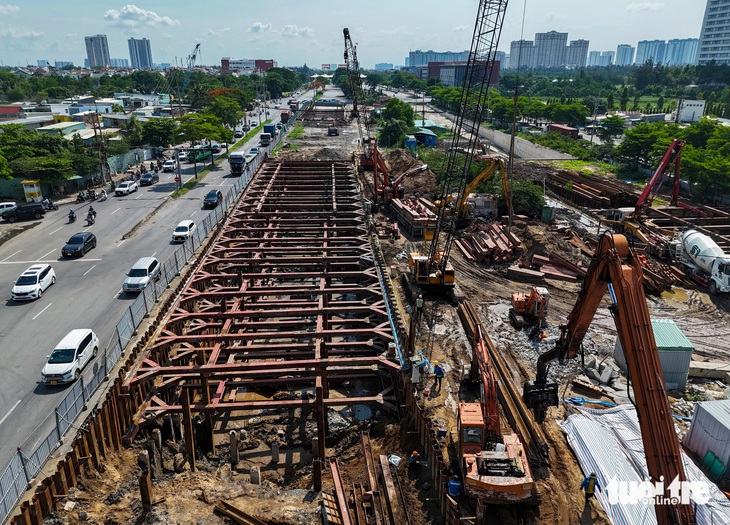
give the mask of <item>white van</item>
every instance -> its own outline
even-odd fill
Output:
[[[135,263],[127,274],[127,278],[123,281],[123,291],[128,293],[141,292],[154,280],[158,280],[161,275],[161,266],[158,260],[154,257],[142,257]]]
[[[53,385],[74,382],[81,376],[81,372],[91,359],[97,355],[99,344],[98,336],[90,329],[74,329],[69,332],[56,346],[52,353],[48,356],[47,361],[41,372],[43,384]]]

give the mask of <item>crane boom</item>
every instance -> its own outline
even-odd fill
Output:
[[[670,166],[674,165],[675,188],[676,186],[677,196],[673,195],[673,200],[675,203],[678,196],[678,186],[680,175],[681,154],[685,141],[678,139],[674,139],[669,147],[666,151],[659,165],[653,174],[636,203],[635,215],[639,216],[645,213],[646,209],[651,206],[654,196],[659,187],[665,173]]]
[[[548,407],[558,403],[557,383],[547,381],[548,365],[552,360],[576,357],[588,329],[609,285],[613,287],[615,302],[610,308],[626,359],[628,375],[632,382],[648,471],[653,482],[664,481],[666,500],[655,505],[658,525],[684,525],[694,523],[694,515],[690,505],[679,503],[670,506],[664,503],[669,500],[668,485],[674,481],[686,481],[678,439],[675,431],[643,286],[641,261],[630,247],[625,236],[617,234],[603,234],[601,238],[573,309],[569,315],[567,324],[561,326],[561,335],[554,348],[538,357],[536,381],[525,384],[523,395],[527,406],[534,410],[537,422],[543,421]]]

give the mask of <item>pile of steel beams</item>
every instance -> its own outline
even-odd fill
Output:
[[[315,486],[321,483],[321,470],[324,462],[328,410],[350,407],[350,412],[396,410],[397,403],[393,389],[394,371],[401,367],[388,353],[394,339],[379,276],[371,249],[354,167],[346,162],[268,162],[256,173],[206,252],[134,376],[126,382],[130,395],[143,400],[132,435],[144,424],[180,412],[184,420],[202,413],[212,434],[225,432],[226,422],[276,412],[286,415],[298,410],[297,417],[313,424],[301,426],[299,442],[311,442],[314,453]]]
[[[545,181],[547,186],[558,195],[578,205],[590,208],[604,209],[634,206],[640,194],[627,183],[606,180],[594,176],[590,176],[570,170],[562,170],[550,174]]]

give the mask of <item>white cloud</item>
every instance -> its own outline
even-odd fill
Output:
[[[271,24],[264,24],[260,22],[256,22],[249,28],[249,32],[254,33],[261,33],[268,32],[272,30],[272,28]]]
[[[0,15],[5,15],[13,13],[19,12],[20,8],[18,5],[0,5]]]
[[[180,25],[180,21],[171,18],[167,16],[161,16],[153,11],[147,11],[132,4],[128,4],[120,10],[108,10],[103,17],[108,21],[116,25],[131,27],[135,27],[143,25],[152,26],[176,26]]]
[[[282,30],[282,35],[288,37],[307,37],[312,36],[313,32],[312,28],[306,26],[304,27],[299,27],[295,25],[285,25]]]
[[[32,31],[28,31],[13,27],[8,28],[8,29],[0,31],[0,38],[25,39],[30,40],[34,39],[38,39],[44,36],[43,32]]]
[[[467,29],[467,26],[461,25],[453,28],[452,27],[452,31],[457,32],[463,31]]]
[[[225,33],[231,30],[227,27],[217,31],[215,31],[211,29],[210,28],[206,34],[207,39],[208,38],[216,38],[220,37]]]
[[[641,11],[657,11],[665,8],[667,6],[663,3],[653,2],[644,2],[642,3],[631,4],[626,7],[626,11],[634,12]]]

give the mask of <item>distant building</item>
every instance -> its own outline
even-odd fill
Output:
[[[407,66],[411,68],[422,66],[427,66],[429,62],[467,62],[469,58],[469,51],[455,52],[448,51],[444,52],[438,52],[431,50],[425,51],[418,50],[410,52],[406,62]]]
[[[434,77],[439,78],[444,86],[455,87],[463,85],[466,73],[467,66],[467,62],[430,62],[428,65],[426,79]],[[490,85],[498,85],[500,76],[500,63],[495,61],[494,66],[490,71],[487,67],[486,62],[478,62],[475,67],[472,84],[482,83],[488,80]]]
[[[264,71],[277,66],[277,62],[273,60],[251,59],[233,59],[229,57],[225,57],[221,59],[221,69],[225,72],[237,72],[247,74]]]
[[[698,60],[698,65],[704,65],[712,61],[719,65],[726,64],[730,64],[730,0],[707,0],[705,12],[699,41]]]
[[[379,63],[375,64],[375,70],[378,71],[386,71],[393,70],[393,64],[391,63]]]
[[[54,66],[59,69],[60,69],[67,66],[73,66],[73,62],[71,61],[55,61]]]
[[[589,40],[580,39],[571,41],[566,50],[565,66],[568,68],[576,68],[585,66],[587,62],[589,44]]]
[[[507,60],[507,56],[508,56],[505,52],[501,51],[496,51],[495,54],[495,62],[499,62],[501,66],[501,67],[506,68]]]
[[[693,65],[697,63],[697,58],[699,47],[699,39],[695,38],[690,38],[686,39],[674,39],[667,41],[663,64],[669,66],[676,66]],[[727,42],[730,44],[730,37]]]
[[[128,45],[130,56],[131,66],[135,69],[153,69],[153,64],[150,42],[148,39],[144,38],[140,39],[130,38],[128,41]]]
[[[535,33],[535,43],[534,68],[553,68],[564,67],[566,64],[566,57],[568,33],[560,33],[556,31],[550,31],[546,33]]]
[[[640,66],[651,60],[654,64],[663,63],[664,59],[666,44],[665,40],[654,40],[652,41],[644,40],[638,42],[636,53],[635,64]]]
[[[111,58],[109,64],[112,68],[121,69],[129,68],[129,60],[124,58]]]
[[[676,114],[676,122],[689,123],[696,122],[700,120],[704,113],[706,101],[702,100],[687,100],[679,99]]]
[[[89,66],[90,68],[105,67],[109,66],[111,63],[106,35],[98,34],[98,35],[85,37],[85,42]]]
[[[606,51],[602,52],[596,51],[590,51],[588,57],[587,66],[598,67],[605,67],[609,66],[613,64],[614,55],[614,51]]]
[[[634,62],[634,58],[635,48],[628,44],[619,44],[617,48],[615,59],[615,66],[631,66]]]
[[[37,66],[40,67],[46,67],[50,64],[49,63],[47,60],[43,59],[38,59],[37,62]]]
[[[510,47],[510,68],[523,70],[526,69],[530,69],[534,67],[534,42],[526,40],[520,40],[516,41],[512,41]]]

